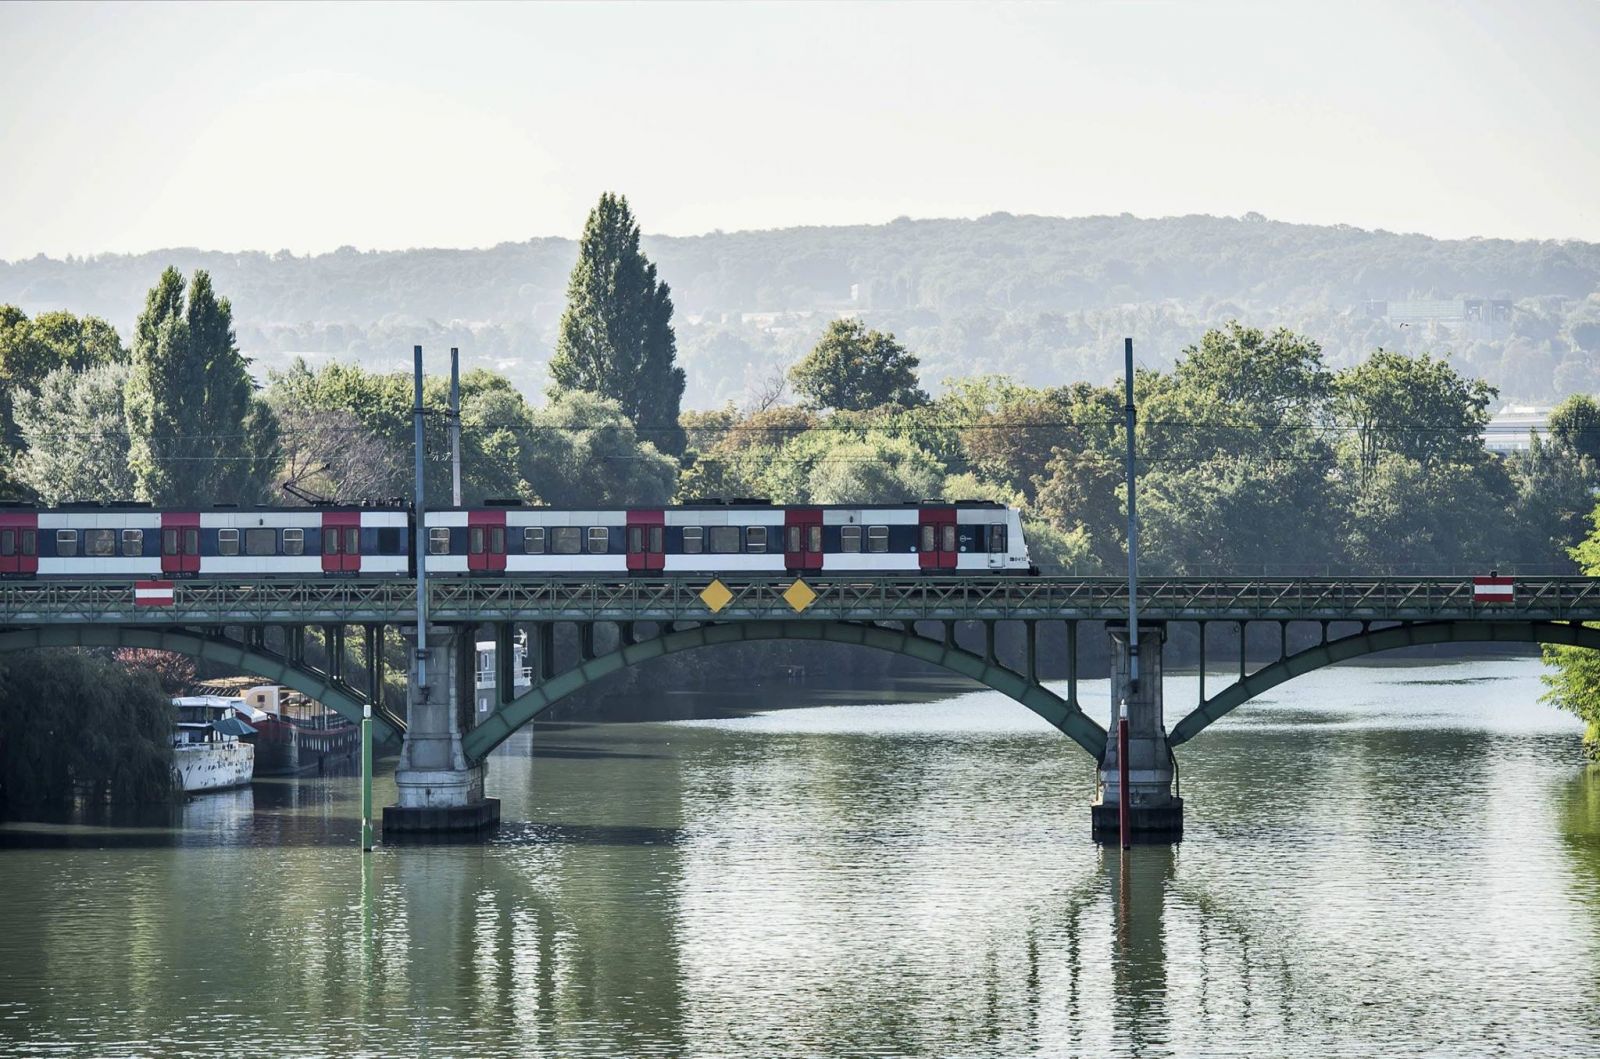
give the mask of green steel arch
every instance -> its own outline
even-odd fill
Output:
[[[229,665],[300,692],[316,700],[355,723],[362,721],[363,704],[351,689],[273,655],[260,653],[234,641],[177,630],[80,625],[37,627],[0,633],[0,653],[47,648],[88,647],[124,647],[162,650]],[[373,735],[376,742],[400,737],[405,725],[387,712],[373,709]]]
[[[875,626],[835,622],[789,621],[712,624],[663,634],[657,638],[628,645],[583,663],[499,707],[466,735],[462,747],[470,760],[481,761],[499,744],[554,703],[601,678],[647,660],[683,651],[734,643],[782,639],[821,641],[858,645],[912,657],[974,679],[1030,708],[1081,746],[1098,761],[1104,756],[1107,732],[1076,706],[1014,671],[987,661],[977,654],[928,638]]]
[[[1169,734],[1169,744],[1175,746],[1184,743],[1245,702],[1266,691],[1293,678],[1337,662],[1368,654],[1410,646],[1461,642],[1515,642],[1566,645],[1600,650],[1600,630],[1577,623],[1456,621],[1450,622],[1407,624],[1348,636],[1301,651],[1260,669],[1211,697],[1182,719]]]

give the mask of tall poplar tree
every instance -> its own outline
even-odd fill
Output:
[[[258,397],[244,357],[237,351],[229,300],[216,298],[208,273],[196,271],[185,296],[183,276],[170,266],[151,290],[137,323],[125,404],[129,439],[129,460],[140,498],[162,506],[200,507],[218,503],[254,503],[266,499],[278,449],[278,430],[271,412]]]
[[[657,279],[656,267],[640,251],[640,230],[625,197],[606,192],[590,213],[580,241],[579,257],[569,280],[567,308],[562,319],[556,350],[549,366],[552,397],[573,391],[589,391],[615,400],[636,427],[641,440],[653,442],[659,450],[681,455],[686,441],[678,422],[686,377],[675,361],[675,337],[671,321],[673,308],[668,285]]]

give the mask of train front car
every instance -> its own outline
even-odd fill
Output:
[[[708,503],[662,508],[575,510],[509,505],[428,511],[424,518],[429,576],[599,578],[642,576],[748,577],[795,575],[817,578],[874,575],[970,576],[1032,573],[1018,511],[992,502],[963,501],[889,506],[778,506],[762,503]]]

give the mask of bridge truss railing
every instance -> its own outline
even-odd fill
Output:
[[[585,579],[438,579],[430,583],[430,613],[435,621],[455,623],[521,621],[695,621],[1117,620],[1127,612],[1126,582],[1107,578],[810,578],[798,593],[793,577],[725,578],[726,598],[706,591],[711,579],[699,578]],[[1141,614],[1149,620],[1208,621],[1422,621],[1455,620],[1600,621],[1600,578],[1556,577],[1518,580],[1512,602],[1477,602],[1470,578],[1281,579],[1148,578],[1141,581]],[[170,606],[138,606],[130,582],[0,581],[0,625],[15,626],[72,623],[158,625],[349,624],[406,622],[414,619],[414,585],[404,580],[178,581]]]

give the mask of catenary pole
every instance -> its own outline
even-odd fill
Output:
[[[1136,695],[1138,691],[1139,673],[1137,588],[1138,566],[1138,529],[1135,488],[1135,425],[1133,339],[1125,337],[1125,391],[1128,585],[1130,664],[1129,695]]]
[[[1128,698],[1137,696],[1139,684],[1139,653],[1137,587],[1137,564],[1138,534],[1135,487],[1135,425],[1133,341],[1129,336],[1125,341],[1126,488],[1127,492],[1129,682],[1120,708],[1118,722],[1119,824],[1121,848],[1125,850],[1131,847],[1131,797],[1129,778],[1129,727]]]
[[[460,409],[459,368],[459,351],[457,347],[450,347],[450,388],[449,411],[451,435],[452,487],[452,505],[459,508],[462,504],[461,479],[461,432]]]
[[[427,602],[425,561],[427,542],[424,464],[423,348],[418,344],[414,349],[414,499],[416,589],[416,656],[418,696],[425,703],[428,698],[427,671]]]

